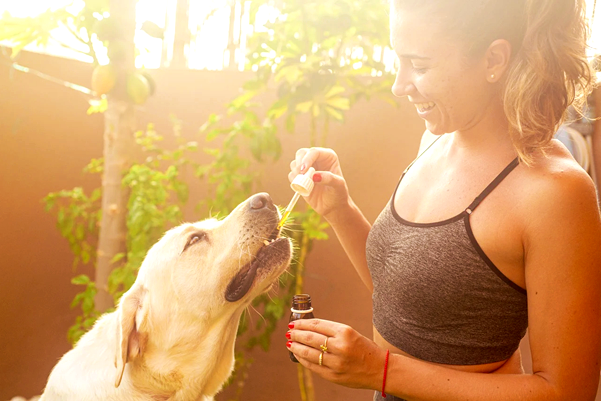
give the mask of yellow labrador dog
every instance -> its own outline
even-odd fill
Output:
[[[184,224],[169,231],[149,251],[140,269],[135,283],[123,296],[116,311],[102,316],[91,330],[82,337],[75,348],[65,354],[51,372],[41,401],[136,401],[140,400],[211,401],[232,371],[234,363],[234,343],[240,317],[253,298],[269,289],[288,266],[292,255],[291,240],[281,237],[277,226],[281,215],[266,193],[251,196],[223,220],[210,219],[192,224]]]

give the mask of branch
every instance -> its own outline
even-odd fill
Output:
[[[91,49],[90,51],[91,46],[87,45],[89,50],[86,52],[82,50],[77,49],[59,40],[51,35],[50,38],[62,47],[88,56],[92,56],[91,53]]]
[[[89,40],[85,41],[75,30],[66,23],[61,21],[61,22],[77,40],[89,47],[88,55],[92,57],[93,58],[93,62],[96,66],[98,64],[98,60],[95,49],[93,47],[91,39],[91,38],[88,31],[88,34]]]
[[[74,37],[82,43],[91,47],[91,44],[89,40],[87,41],[86,41],[71,27],[70,27],[68,23],[61,21],[60,21],[69,31]]]

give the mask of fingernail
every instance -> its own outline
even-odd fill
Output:
[[[292,341],[288,341],[286,344],[286,347],[289,348],[291,347],[292,343]]]
[[[300,170],[301,172],[305,170],[306,166],[307,165],[303,163],[300,167]]]
[[[291,334],[289,330],[287,333],[286,331],[286,338],[291,339]]]
[[[313,181],[316,182],[321,182],[322,178],[321,174],[317,173],[313,175]]]
[[[292,329],[294,328],[294,322],[290,322],[288,325],[289,328]]]

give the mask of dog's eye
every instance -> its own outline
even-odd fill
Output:
[[[195,233],[190,239],[188,243],[188,245],[191,245],[201,240],[201,235],[196,235]]]
[[[206,233],[200,232],[191,235],[188,240],[184,249],[184,251],[189,247],[194,244],[207,239],[207,237]]]

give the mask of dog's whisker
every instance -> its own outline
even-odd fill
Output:
[[[253,325],[254,327],[254,322],[252,320],[252,316],[250,312],[248,305],[245,309],[244,307],[244,311],[248,316],[248,317],[250,324],[249,326]]]
[[[251,303],[249,306],[263,319],[264,323],[267,323],[265,318],[257,309],[253,307]]]

